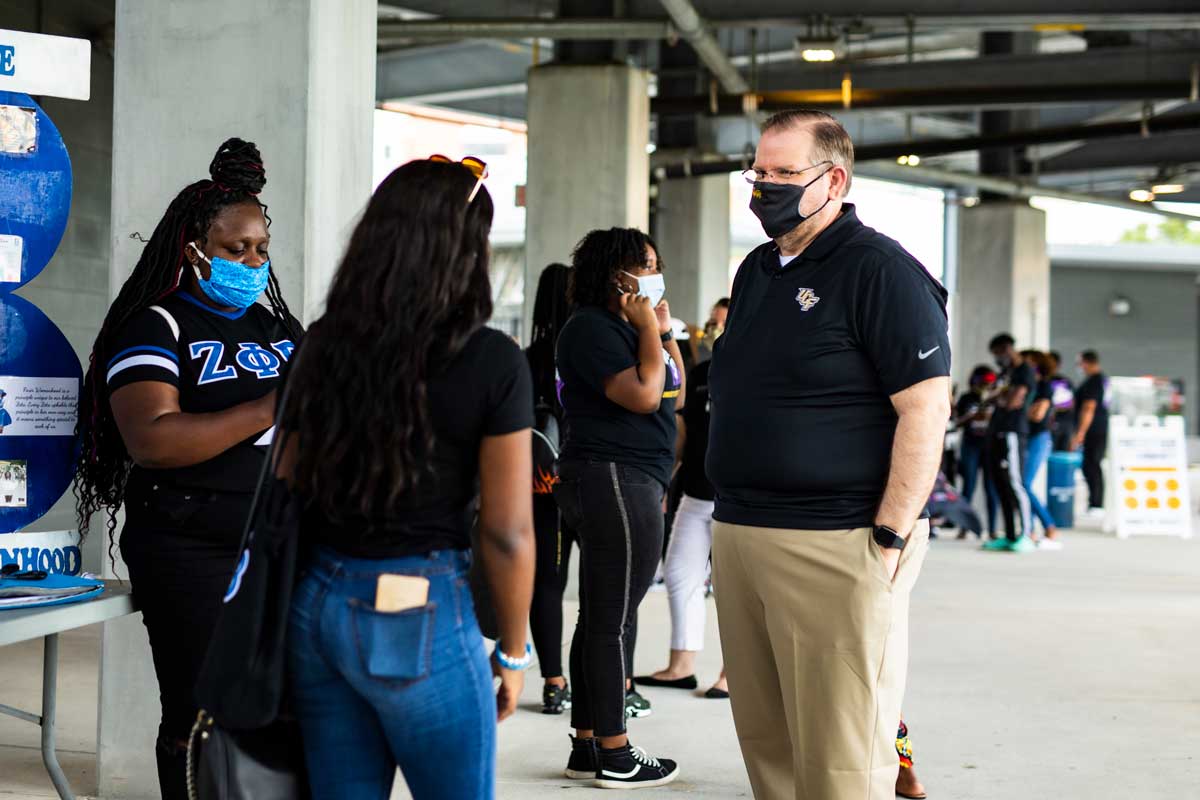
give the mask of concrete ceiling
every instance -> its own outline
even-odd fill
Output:
[[[1015,110],[1012,127],[1019,130],[1139,119],[1150,101],[1152,113],[1196,113],[1200,104],[1193,103],[1200,66],[1200,7],[1195,0],[1100,0],[1056,2],[1050,20],[1046,3],[1035,0],[906,0],[809,0],[800,13],[795,0],[694,0],[694,5],[755,93],[837,88],[848,71],[856,91],[875,98],[880,107],[837,112],[859,145],[917,140],[979,135],[982,110]],[[379,50],[378,99],[425,103],[489,116],[525,118],[524,82],[529,67],[554,58],[554,43],[548,40],[479,38],[432,42],[417,37],[399,42],[392,35]],[[1061,188],[1123,196],[1161,175],[1200,176],[1200,129],[1091,141],[1086,138],[1019,150],[1015,174]],[[595,10],[615,7],[610,0],[403,0],[401,4],[380,4],[380,19],[484,20],[559,19],[562,7],[578,16],[599,17]],[[694,59],[664,56],[668,48],[691,48],[685,43],[634,40],[621,45],[626,59],[658,73],[671,98],[680,99],[679,87],[696,86],[696,100],[707,94],[709,75]],[[830,65],[808,64],[796,58],[792,42],[809,33],[814,20],[817,32],[857,23],[861,29],[851,40],[848,58]],[[713,134],[705,139],[715,154],[739,155],[755,138],[753,121],[733,114],[704,123]],[[1002,28],[1015,31],[1023,43],[1017,54],[981,55],[981,33]],[[663,21],[667,18],[658,0],[626,0],[620,19]],[[931,160],[932,164],[959,168],[976,163],[976,153],[960,153]],[[1200,202],[1200,185],[1170,200]],[[706,101],[683,111],[701,120],[709,114]],[[911,57],[906,25],[913,24]]]

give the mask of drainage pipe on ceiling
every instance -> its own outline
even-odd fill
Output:
[[[693,48],[702,61],[714,75],[726,93],[737,95],[745,95],[750,92],[750,87],[708,28],[705,23],[689,0],[660,0],[660,3],[670,16],[679,33]]]

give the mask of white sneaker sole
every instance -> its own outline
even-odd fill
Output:
[[[635,719],[648,717],[653,714],[653,708],[649,709],[639,709],[635,710],[631,709],[627,711],[627,716]]]
[[[587,771],[587,772],[569,769],[564,770],[565,777],[572,780],[595,780],[597,774],[593,771]]]
[[[599,778],[595,779],[595,787],[603,789],[633,789],[652,788],[666,785],[672,783],[681,774],[678,765],[675,770],[663,778],[651,781],[630,781]]]

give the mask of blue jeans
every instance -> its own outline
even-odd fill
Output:
[[[290,680],[295,710],[301,725],[314,800],[387,800],[398,765],[415,800],[489,800],[494,797],[496,730],[496,709],[491,672],[467,583],[468,552],[438,551],[425,556],[374,560],[347,558],[325,547],[315,550],[293,596],[288,641]],[[388,614],[373,609],[377,578],[384,573],[423,576],[430,580],[427,606]]]
[[[1027,456],[1024,464],[1023,481],[1033,513],[1046,530],[1055,526],[1055,521],[1043,502],[1038,498],[1033,490],[1033,483],[1038,473],[1047,462],[1052,449],[1053,441],[1053,434],[1047,430],[1033,436],[1029,439]]]
[[[986,498],[987,518],[987,529],[990,534],[995,532],[999,502],[999,498],[995,488],[984,469],[984,441],[964,435],[961,447],[960,458],[960,473],[963,477],[962,494],[967,503],[972,503],[980,472],[984,471],[984,486]]]

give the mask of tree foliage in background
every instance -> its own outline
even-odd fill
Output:
[[[1148,223],[1142,223],[1124,232],[1119,241],[1123,243],[1142,243],[1184,245],[1195,245],[1200,246],[1200,230],[1193,229],[1192,224],[1180,218],[1168,218],[1161,221],[1152,235]]]

